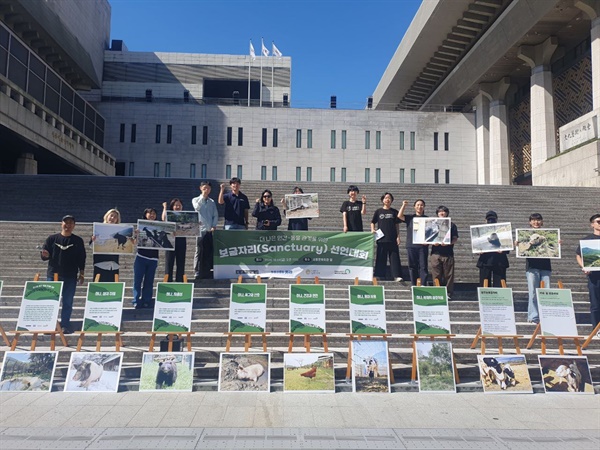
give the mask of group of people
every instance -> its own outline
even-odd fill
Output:
[[[428,276],[428,258],[431,265],[431,276],[447,287],[448,299],[452,297],[454,290],[454,246],[459,238],[457,226],[452,222],[450,232],[450,243],[446,244],[423,244],[413,242],[414,218],[425,217],[425,200],[419,199],[413,202],[414,214],[405,212],[410,202],[404,199],[399,211],[392,207],[394,196],[386,191],[380,198],[381,206],[374,211],[370,225],[377,241],[374,277],[386,278],[388,259],[392,280],[403,282],[399,248],[400,242],[399,229],[400,223],[405,223],[407,228],[406,248],[408,260],[408,271],[412,285],[426,284]],[[84,241],[74,234],[75,219],[71,214],[62,217],[61,232],[48,237],[41,252],[41,259],[48,262],[47,280],[53,280],[55,272],[63,283],[61,325],[66,333],[72,332],[71,317],[74,296],[77,283],[83,284],[86,256]],[[216,203],[210,196],[212,184],[204,180],[200,185],[200,195],[192,199],[192,206],[200,215],[200,234],[197,238],[194,265],[195,279],[210,279],[213,261],[213,233],[216,229],[219,217]],[[159,250],[138,248],[134,263],[133,301],[135,308],[152,308],[154,279],[158,264]],[[235,177],[230,180],[230,190],[226,193],[225,184],[220,185],[218,203],[224,206],[224,230],[248,230],[250,205],[248,197],[240,191],[241,180]],[[550,286],[551,261],[545,258],[526,258],[526,275],[529,294],[528,321],[539,324],[536,289],[543,281],[545,286]],[[509,266],[507,251],[481,253],[476,264],[480,269],[480,286],[500,287]],[[359,187],[352,185],[347,188],[348,199],[342,205],[343,232],[363,232],[362,216],[366,214],[367,199],[365,195],[358,199]],[[282,221],[280,210],[274,205],[272,191],[265,189],[255,203],[252,214],[256,219],[256,230],[277,230]],[[165,274],[169,280],[182,282],[185,271],[186,242],[184,237],[176,237],[173,251],[166,252]],[[119,257],[115,255],[95,255],[93,256],[94,278],[104,282],[114,281],[119,272]],[[588,280],[592,321],[594,328],[600,321],[600,271],[584,271]],[[182,211],[184,206],[180,199],[176,198],[163,204],[162,220],[167,220],[167,211]],[[288,219],[288,230],[307,231],[309,218]],[[592,233],[583,239],[600,239],[600,214],[595,214],[590,219]],[[116,224],[122,222],[119,210],[111,209],[104,216],[103,223]],[[543,217],[536,212],[528,218],[531,228],[543,228]],[[154,208],[145,208],[141,219],[156,220],[158,215]],[[436,217],[447,218],[451,211],[441,204],[436,210]],[[493,211],[488,211],[485,216],[486,223],[498,223],[498,215]],[[578,264],[583,268],[580,247],[576,251]],[[303,194],[303,189],[295,186],[293,194]],[[285,215],[286,203],[284,197],[281,201]]]

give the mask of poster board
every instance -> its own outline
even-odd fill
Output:
[[[325,285],[313,285],[291,284],[289,288],[290,303],[289,304],[289,329],[290,333],[307,334],[320,334],[325,333],[326,328],[325,311]]]
[[[477,355],[481,381],[483,388],[485,394],[508,394],[533,393],[533,388],[526,363],[525,355]]]
[[[57,325],[60,300],[62,292],[63,282],[59,281],[26,281],[22,300],[16,327],[17,331],[28,331],[32,332],[51,331],[55,331]]]
[[[283,372],[284,384],[284,392],[317,393],[335,393],[334,357],[333,353],[284,353],[284,368]]]
[[[176,223],[175,237],[195,238],[200,236],[200,231],[201,221],[199,212],[195,211],[166,211],[166,217],[168,222]]]
[[[220,357],[218,387],[218,392],[270,392],[270,353],[221,353]]]
[[[319,208],[318,193],[307,193],[305,194],[286,194],[285,199],[286,211],[285,215],[287,219],[310,218],[319,218]]]
[[[265,332],[266,326],[266,308],[267,288],[267,284],[254,284],[232,283],[230,291],[230,303],[229,332],[242,333],[261,333]]]
[[[123,356],[123,352],[73,352],[71,355],[64,390],[66,392],[117,392],[118,388]]]
[[[51,391],[58,355],[58,351],[7,351],[4,356],[0,378],[0,392],[10,391],[27,392],[49,392]]]
[[[557,228],[530,228],[526,229],[516,229],[516,258],[536,258],[561,259],[560,230]]]
[[[193,293],[194,285],[191,283],[169,282],[157,282],[156,299],[154,309],[152,332],[156,333],[161,332],[171,333],[190,332],[193,306]]]
[[[482,336],[513,336],[517,334],[512,290],[511,288],[485,288],[479,287],[477,290],[478,294],[481,329]]]
[[[539,355],[538,358],[542,376],[542,382],[546,393],[579,394],[586,394],[595,395],[588,360],[586,356],[562,355]]]
[[[366,392],[370,393],[383,392],[390,393],[390,369],[388,347],[388,342],[384,340],[351,340],[352,352],[352,382],[353,392]]]
[[[135,251],[134,226],[131,224],[108,224],[95,222],[93,225],[93,237],[92,241],[93,249],[93,254],[120,255],[132,255]]]
[[[191,392],[193,388],[194,352],[179,352],[175,353],[161,352],[143,352],[140,381],[140,392]]]
[[[351,334],[387,334],[384,286],[357,286],[353,285],[349,287]]]
[[[571,293],[571,289],[560,289],[536,288],[542,336],[578,336],[575,316]]]
[[[593,239],[591,240],[580,240],[580,245],[581,255],[583,262],[583,270],[590,271],[600,271],[600,239]]]
[[[429,217],[413,217],[413,244],[451,244],[451,218]]]
[[[177,224],[170,222],[143,220],[139,219],[137,223],[137,230],[138,234],[137,241],[137,248],[146,249],[152,249],[162,251],[174,251],[174,238]]]
[[[88,282],[82,332],[116,332],[120,331],[124,297],[124,283],[120,282]]]
[[[445,335],[450,334],[450,322],[447,295],[446,287],[426,287],[412,286],[413,316],[416,335]]]
[[[452,343],[448,341],[442,341],[440,340],[432,341],[419,340],[415,342],[417,354],[417,365],[419,384],[419,392],[438,392],[443,393],[456,392],[455,372],[454,370],[452,352]]]
[[[513,240],[511,223],[506,222],[504,223],[500,223],[477,225],[473,225],[470,227],[471,237],[472,253],[483,253],[513,250]]]

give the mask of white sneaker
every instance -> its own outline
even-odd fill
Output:
[[[404,281],[403,278],[399,277],[396,277],[394,281],[398,282],[402,282]]]

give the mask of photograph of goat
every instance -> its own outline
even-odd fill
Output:
[[[142,362],[140,381],[140,392],[191,392],[193,387],[194,353],[190,352],[164,353],[144,352]]]
[[[270,353],[221,353],[220,356],[218,387],[218,392],[270,392]]]
[[[335,393],[335,382],[333,353],[284,353],[284,392]]]
[[[389,370],[392,370],[389,363],[388,342],[383,340],[353,340],[351,344],[352,352],[352,374],[353,392],[381,392],[390,393],[390,383]]]
[[[72,352],[71,356],[66,380],[64,390],[66,392],[118,392],[120,374],[123,356],[123,352],[110,352],[106,353],[100,352]]]
[[[529,374],[526,360],[524,355],[477,355],[480,373],[480,377],[483,387],[484,393],[504,394],[519,393],[533,393],[533,388]]]
[[[560,356],[538,356],[544,388],[546,393],[550,393],[595,394],[587,357],[583,356]]]
[[[93,254],[99,254],[116,255],[127,254],[132,255],[135,251],[134,226],[131,224],[115,224],[93,223],[93,233],[92,238],[93,250]]]
[[[49,392],[51,390],[58,352],[56,351],[9,351],[5,353],[0,376],[0,392],[10,391],[27,392]]]
[[[455,378],[453,362],[452,344],[448,342],[417,341],[415,344],[417,353],[417,365],[419,384],[419,392],[456,392]]]
[[[174,251],[174,239],[176,228],[176,224],[171,222],[154,221],[144,220],[138,220],[137,225],[137,248],[141,248],[159,250],[170,251]]]

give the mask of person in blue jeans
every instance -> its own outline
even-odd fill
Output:
[[[134,263],[133,305],[136,309],[149,308],[153,308],[153,299],[152,301],[154,279],[158,263],[158,250],[146,249],[138,249]],[[148,208],[144,210],[143,219],[148,220],[156,220],[157,216],[157,211],[153,208]]]
[[[576,257],[578,265],[580,266],[587,277],[588,288],[590,300],[590,306],[591,324],[594,329],[600,322],[600,271],[592,271],[584,269],[584,262],[581,253],[581,249],[579,245],[576,250]],[[595,240],[600,239],[600,214],[595,214],[590,217],[590,225],[593,232],[580,240]],[[598,337],[600,337],[600,330],[598,333]]]
[[[71,321],[74,297],[77,284],[83,284],[86,257],[86,253],[83,239],[73,233],[75,226],[75,217],[68,215],[62,217],[61,232],[50,236],[46,240],[41,251],[41,259],[48,262],[47,281],[54,281],[54,274],[58,274],[58,280],[63,282],[62,295],[61,326],[65,335],[73,332]]]
[[[551,268],[551,260],[547,258],[526,258],[526,276],[529,296],[528,307],[528,322],[538,324],[539,322],[539,316],[536,289],[540,287],[540,282],[543,282],[545,288],[550,288]],[[543,228],[543,218],[541,214],[537,213],[532,213],[529,218],[529,223],[532,228]]]

